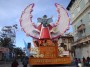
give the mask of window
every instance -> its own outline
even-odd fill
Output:
[[[85,33],[85,24],[81,24],[78,28],[77,26],[78,32],[78,33],[82,34]]]
[[[65,43],[67,42],[67,39],[66,38],[62,38],[62,42]]]
[[[90,17],[90,12],[88,13],[89,15],[89,19]]]
[[[85,1],[85,5],[89,0],[84,0]]]
[[[77,29],[76,25],[75,24],[74,26],[75,32]]]
[[[80,10],[80,6],[78,6],[77,9],[78,13]]]
[[[73,12],[72,14],[72,18],[76,17],[75,16]]]
[[[68,40],[69,43],[73,43],[73,38],[71,38],[69,39]]]

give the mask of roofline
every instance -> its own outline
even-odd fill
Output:
[[[73,36],[71,35],[67,35],[69,36],[62,36],[58,37],[59,39],[62,38],[73,38]]]
[[[71,0],[69,4],[66,9],[69,10],[70,10],[71,7],[75,1],[76,0]]]

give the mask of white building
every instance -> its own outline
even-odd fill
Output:
[[[81,58],[86,57],[84,58],[90,57],[90,0],[71,0],[67,8],[69,11],[70,9],[71,18],[72,22],[71,20],[72,24],[71,22],[73,28],[73,32],[74,34],[73,33],[74,37],[74,43],[72,47],[74,50],[74,56],[77,58]]]

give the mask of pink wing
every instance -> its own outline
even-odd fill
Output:
[[[22,13],[20,20],[20,24],[23,30],[26,34],[27,35],[28,35],[35,38],[39,38],[39,32],[35,27],[35,25],[32,21],[32,14],[31,14],[33,10],[34,4],[30,4],[30,5],[26,7]]]
[[[65,32],[69,27],[70,20],[69,19],[67,12],[61,5],[57,4],[55,4],[58,14],[58,19],[56,23],[55,24],[51,24],[49,25],[53,26],[52,30],[50,30],[51,34],[51,38],[53,39],[58,37],[59,36],[64,34]],[[20,24],[24,32],[28,35],[34,38],[37,38],[38,40],[40,33],[39,29],[38,31],[39,27],[35,27],[37,26],[32,22],[32,14],[31,14],[33,10],[34,4],[30,4],[30,5],[26,7],[24,11],[22,13],[20,20]]]
[[[51,33],[52,40],[53,39],[59,37],[59,36],[64,34],[67,30],[68,28],[69,30],[70,20],[68,14],[66,9],[65,9],[60,5],[56,3],[56,5],[55,3],[56,9],[58,13],[58,19],[56,23],[53,25],[56,27],[53,27],[52,32],[53,32],[55,33]]]

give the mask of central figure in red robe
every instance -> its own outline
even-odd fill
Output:
[[[47,18],[47,15],[44,15],[43,18],[38,18],[38,20],[37,18],[38,22],[42,23],[38,26],[38,30],[40,30],[40,35],[39,39],[50,39],[51,38],[50,33],[51,28],[52,30],[52,26],[49,24],[53,21],[52,18]]]

